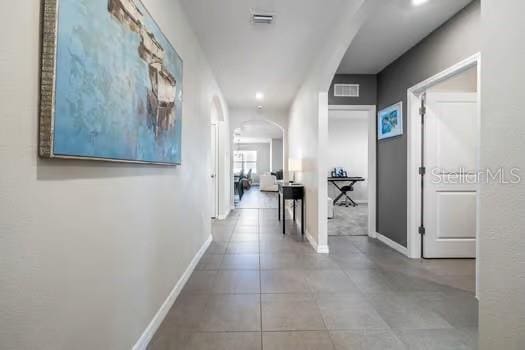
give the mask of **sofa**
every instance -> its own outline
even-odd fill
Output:
[[[259,180],[260,184],[260,191],[269,192],[277,192],[278,190],[277,180],[276,176],[268,174],[262,174],[264,175],[260,175]]]

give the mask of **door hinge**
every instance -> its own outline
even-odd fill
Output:
[[[426,173],[426,167],[419,167],[419,175],[424,176]]]
[[[425,116],[426,114],[426,107],[422,106],[421,108],[420,106],[419,112],[421,116]]]
[[[418,233],[422,235],[426,234],[426,230],[424,226],[420,226],[418,230],[420,232]]]

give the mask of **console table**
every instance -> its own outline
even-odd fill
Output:
[[[285,213],[286,209],[285,206],[286,200],[293,200],[293,218],[294,224],[296,217],[295,213],[296,211],[296,201],[299,200],[301,201],[301,233],[304,238],[305,222],[305,189],[303,185],[299,185],[279,183],[278,214],[279,221],[281,221],[281,208],[282,211],[283,235],[286,234]]]

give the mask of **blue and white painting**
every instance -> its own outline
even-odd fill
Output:
[[[393,137],[403,135],[403,117],[402,102],[398,103],[382,110],[378,114],[378,139],[380,140]]]
[[[181,164],[182,104],[182,82],[183,64],[182,60],[143,5],[140,0],[59,0],[56,64],[55,104],[53,139],[53,156],[167,164]]]

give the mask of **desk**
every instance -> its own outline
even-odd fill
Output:
[[[286,228],[285,219],[285,206],[286,200],[293,200],[293,220],[295,224],[295,217],[296,201],[301,199],[301,233],[304,238],[305,222],[305,189],[303,185],[293,185],[289,184],[279,183],[278,214],[279,221],[281,221],[281,207],[282,210],[283,236],[285,233],[285,226]]]
[[[364,178],[360,177],[329,177],[328,182],[332,183],[340,192],[339,196],[334,200],[334,205],[336,205],[339,200],[340,199],[344,196],[351,202],[354,207],[358,206],[357,205],[347,194],[348,191],[343,190],[343,188],[348,186],[352,189],[355,184],[359,182],[364,182],[365,180]],[[346,183],[344,182],[350,183],[349,185],[341,187],[337,184],[341,182]]]

